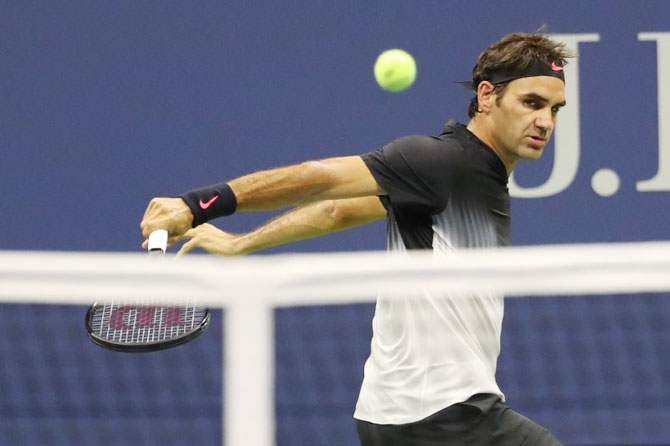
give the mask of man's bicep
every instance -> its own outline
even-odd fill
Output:
[[[383,195],[385,194],[384,189],[380,186],[370,170],[360,156],[348,156],[328,159],[320,161],[326,168],[331,184],[329,191],[330,198],[351,197],[365,197]]]
[[[344,225],[355,226],[375,221],[386,218],[387,212],[380,200],[378,196],[372,196],[368,197],[364,197],[334,200],[334,212],[337,220],[343,222]]]

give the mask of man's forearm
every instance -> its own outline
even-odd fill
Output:
[[[235,195],[237,202],[237,211],[258,211],[278,209],[290,206],[296,206],[317,201],[375,195],[384,193],[374,179],[360,157],[353,156],[306,162],[295,165],[253,173],[228,182]]]
[[[324,173],[323,167],[315,161],[311,161],[295,165],[257,172],[240,177],[228,182],[237,200],[237,211],[259,211],[279,209],[291,206],[297,206],[317,200],[327,193],[329,186],[327,177]]]
[[[387,213],[376,197],[368,197],[364,198],[322,201],[305,205],[286,213],[268,222],[256,229],[248,233],[240,235],[236,242],[238,254],[244,254],[292,242],[316,237],[330,233],[336,232],[384,218]]]

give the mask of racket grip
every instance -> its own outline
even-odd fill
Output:
[[[160,229],[154,231],[150,233],[148,241],[148,250],[150,253],[155,252],[165,253],[167,247],[168,235],[168,231],[164,229]]]

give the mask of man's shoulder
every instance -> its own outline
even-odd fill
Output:
[[[391,142],[388,146],[397,149],[410,149],[408,150],[417,149],[434,149],[443,146],[445,142],[440,136],[422,135],[409,135],[397,139]]]
[[[474,142],[475,139],[473,134],[469,131],[465,125],[455,120],[449,120],[445,125],[441,133],[438,137],[440,140],[453,146],[461,147],[466,146]]]
[[[405,151],[435,151],[446,152],[454,154],[462,151],[468,144],[468,140],[463,131],[467,132],[466,128],[454,121],[453,122],[457,125],[451,127],[446,125],[444,129],[439,135],[410,135],[399,138],[391,142],[388,147],[396,150]]]
[[[384,161],[396,161],[410,164],[419,163],[424,165],[433,163],[435,168],[442,167],[447,163],[455,167],[460,161],[469,158],[467,153],[471,142],[468,137],[469,131],[461,124],[455,121],[449,121],[440,134],[435,135],[417,134],[405,136],[393,140],[374,152],[362,155],[364,160],[377,159]]]

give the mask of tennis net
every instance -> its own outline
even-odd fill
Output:
[[[670,444],[670,392],[666,383],[670,378],[670,242],[643,243],[525,247],[461,252],[437,257],[428,252],[394,256],[384,253],[289,254],[225,259],[201,255],[156,259],[129,253],[0,252],[0,356],[0,382],[7,385],[0,407],[0,444],[31,444],[48,439],[50,444],[169,444],[283,445],[356,444],[352,414],[370,344],[370,321],[377,292],[400,298],[418,291],[445,291],[458,296],[487,292],[505,293],[507,303],[497,379],[511,406],[550,428],[565,444]],[[87,306],[98,300],[120,297],[150,298],[155,301],[188,298],[215,309],[208,332],[193,342],[165,352],[131,355],[105,351],[87,341],[83,318]]]

